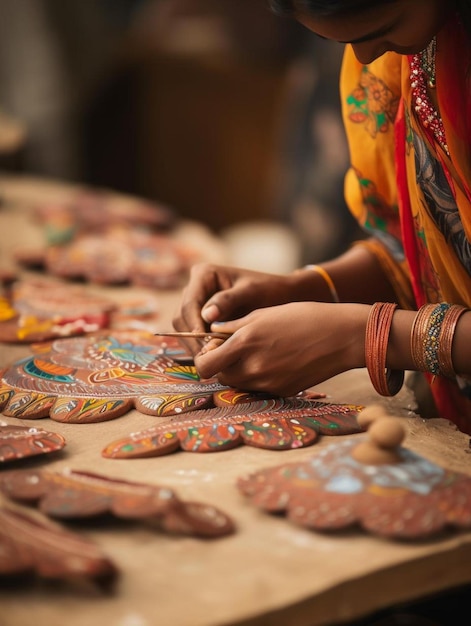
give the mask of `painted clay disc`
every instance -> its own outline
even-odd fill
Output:
[[[185,347],[175,338],[156,337],[147,332],[131,331],[110,331],[82,337],[55,340],[49,344],[32,346],[32,355],[22,359],[3,371],[0,378],[0,409],[5,415],[32,419],[49,416],[56,421],[85,422],[101,421],[118,417],[134,407],[136,399],[141,397],[182,394],[210,394],[223,388],[216,379],[200,381],[194,366],[179,363],[188,355]]]

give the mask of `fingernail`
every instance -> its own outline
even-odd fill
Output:
[[[202,317],[207,323],[211,323],[217,320],[219,315],[219,310],[217,306],[215,305],[209,305],[209,306],[203,309],[201,313]]]

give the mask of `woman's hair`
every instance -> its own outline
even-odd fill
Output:
[[[292,16],[297,11],[310,15],[319,16],[332,16],[338,14],[348,14],[358,10],[366,10],[369,8],[377,7],[378,0],[269,0],[269,4],[271,8],[277,15],[284,16]],[[396,0],[385,0],[385,2],[392,2]]]
[[[471,41],[471,4],[470,0],[455,0],[457,12],[460,16],[462,22],[464,26],[469,41]]]
[[[366,10],[378,6],[378,0],[268,0],[271,8],[277,15],[284,16],[293,16],[296,11],[314,16],[324,16],[347,15],[359,10]],[[454,0],[456,10],[460,17],[468,37],[471,42],[471,0]],[[393,2],[396,0],[383,0],[384,3]]]

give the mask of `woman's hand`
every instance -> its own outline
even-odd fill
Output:
[[[216,376],[221,384],[244,390],[267,392],[285,396],[293,395],[342,372],[365,365],[364,349],[366,325],[370,307],[362,304],[337,304],[302,302],[296,302],[253,311],[240,319],[211,325],[213,331],[233,333],[226,341],[212,340],[195,356],[195,364],[201,378]]]
[[[183,291],[180,310],[173,321],[174,328],[179,331],[202,331],[208,328],[209,324],[215,321],[223,321],[236,319],[258,308],[281,304],[300,299],[299,288],[300,279],[293,274],[283,276],[238,268],[214,265],[207,263],[201,263],[192,267],[188,284]]]

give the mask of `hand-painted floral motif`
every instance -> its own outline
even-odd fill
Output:
[[[313,444],[320,434],[337,435],[363,431],[355,419],[362,407],[321,402],[315,400],[323,394],[308,393],[290,398],[243,392],[222,386],[216,379],[200,380],[194,366],[185,364],[188,354],[179,339],[157,337],[148,333],[122,331],[72,339],[56,340],[50,344],[34,346],[36,352],[12,365],[0,375],[0,408],[6,416],[28,419],[48,417],[56,421],[72,423],[88,423],[115,419],[134,408],[145,414],[166,418],[157,425],[108,445],[102,455],[112,458],[131,458],[167,454],[178,449],[201,452],[220,451],[244,444],[276,450],[291,449]]]
[[[348,119],[354,123],[360,124],[364,124],[366,131],[374,138],[379,133],[385,133],[390,129],[394,122],[398,107],[398,99],[383,81],[374,75],[371,71],[368,66],[364,66],[361,73],[360,82],[357,88],[350,93],[347,98],[347,103],[350,108]]]
[[[49,340],[56,337],[65,337],[94,332],[110,326],[112,310],[117,307],[109,299],[86,293],[83,288],[38,280],[16,282],[10,289],[12,295],[0,297],[0,342],[29,343]]]
[[[192,248],[188,244],[165,235],[127,227],[111,227],[105,232],[96,234],[84,233],[76,235],[72,240],[60,245],[53,245],[37,251],[16,251],[16,261],[24,266],[44,269],[49,275],[69,280],[83,280],[100,285],[118,285],[131,284],[135,286],[164,289],[181,287],[187,277],[190,266],[203,258],[202,252]]]

